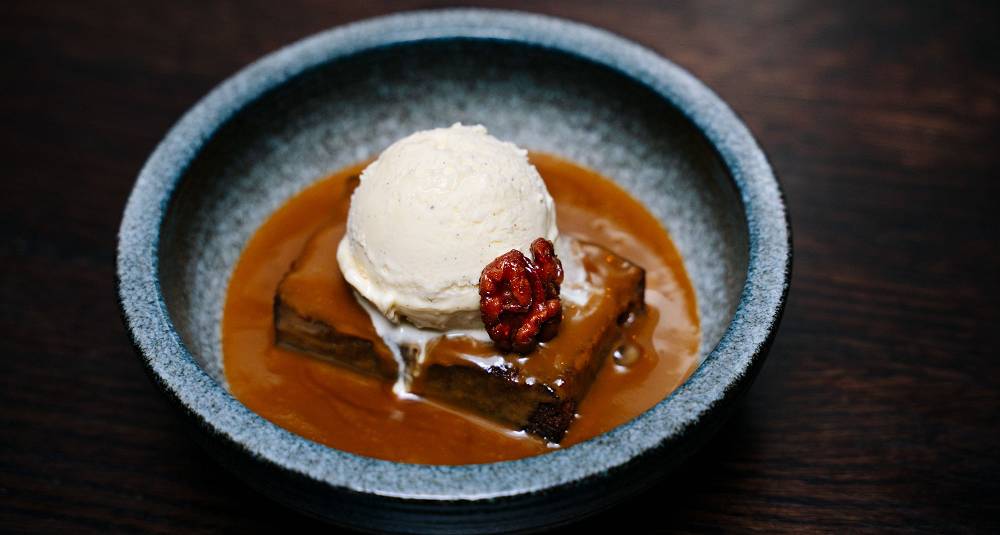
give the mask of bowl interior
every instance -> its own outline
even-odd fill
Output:
[[[646,205],[670,233],[680,251],[697,294],[702,333],[701,355],[709,353],[720,340],[736,310],[747,272],[748,234],[742,203],[718,156],[688,118],[647,88],[616,70],[560,51],[499,40],[477,39],[441,39],[384,47],[328,62],[289,80],[233,115],[192,160],[173,196],[160,233],[159,276],[167,310],[175,328],[201,368],[222,385],[221,317],[228,281],[244,245],[265,219],[291,196],[318,179],[345,166],[376,155],[391,142],[414,131],[460,122],[485,124],[493,135],[530,149],[556,154],[594,169],[618,182]]]

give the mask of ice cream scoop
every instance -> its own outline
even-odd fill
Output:
[[[351,200],[346,233],[337,250],[337,260],[347,281],[388,319],[397,323],[405,321],[426,329],[482,328],[477,284],[483,268],[500,255],[514,248],[527,254],[531,242],[540,236],[554,242],[558,236],[554,203],[542,179],[521,148],[491,136],[483,126],[454,126],[417,132],[390,145],[362,173]]]

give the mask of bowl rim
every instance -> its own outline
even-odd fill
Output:
[[[401,13],[364,20],[318,33],[266,55],[228,78],[192,107],[171,129],[143,166],[127,202],[119,232],[117,267],[118,297],[124,321],[147,369],[161,388],[197,418],[203,427],[261,461],[341,490],[409,500],[476,501],[547,491],[605,475],[673,442],[721,403],[736,385],[752,375],[776,331],[785,304],[791,276],[792,248],[790,222],[780,185],[763,151],[735,113],[712,91],[686,71],[651,50],[606,31],[572,21],[522,12],[476,9],[449,9]],[[635,419],[589,441],[538,456],[486,464],[449,466],[408,464],[365,457],[324,446],[283,429],[252,412],[201,369],[183,343],[170,318],[159,281],[158,255],[161,226],[177,185],[198,153],[223,125],[250,103],[309,69],[371,49],[428,40],[453,38],[504,41],[541,47],[594,62],[617,71],[646,86],[685,115],[714,148],[737,189],[744,208],[749,239],[748,270],[738,306],[722,338],[688,380],[665,399]]]

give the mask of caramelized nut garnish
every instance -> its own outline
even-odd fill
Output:
[[[562,318],[562,309],[559,293],[563,275],[562,265],[555,253],[553,243],[543,238],[538,238],[531,245],[532,260],[528,260],[520,251],[512,250],[498,257],[484,268],[481,274],[479,288],[481,317],[489,335],[499,349],[525,354],[534,349],[537,344],[555,338]]]

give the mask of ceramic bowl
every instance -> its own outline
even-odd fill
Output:
[[[139,355],[158,386],[193,425],[198,439],[215,458],[254,488],[295,509],[352,528],[401,532],[504,532],[558,525],[603,509],[645,488],[700,446],[720,425],[753,380],[778,326],[789,284],[791,260],[790,229],[780,187],[762,150],[744,125],[716,95],[687,72],[649,50],[601,30],[563,20],[513,12],[450,10],[392,15],[332,29],[283,48],[243,69],[200,101],[173,127],[142,169],[126,207],[120,231],[117,272],[122,312]],[[701,365],[691,378],[668,398],[629,423],[579,445],[522,460],[466,466],[429,466],[376,460],[329,448],[281,429],[248,410],[228,392],[221,366],[220,320],[227,283],[245,242],[273,210],[319,177],[376,154],[393,141],[414,131],[457,122],[485,124],[494,135],[531,149],[555,153],[610,176],[643,202],[669,231],[680,250],[697,293],[703,336]]]

